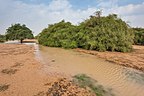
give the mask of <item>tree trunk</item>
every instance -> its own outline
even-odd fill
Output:
[[[23,43],[23,39],[21,39],[20,41],[21,45]]]

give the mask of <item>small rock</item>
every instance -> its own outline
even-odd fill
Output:
[[[55,62],[55,60],[51,60],[51,62]]]

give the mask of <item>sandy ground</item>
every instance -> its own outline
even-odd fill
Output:
[[[144,46],[133,45],[133,52],[128,53],[116,52],[101,52],[88,50],[80,49],[73,49],[76,51],[80,52],[94,55],[104,59],[110,62],[111,62],[121,65],[128,67],[134,68],[135,69],[140,70],[144,72]]]
[[[20,44],[0,44],[0,96],[95,96],[86,90],[82,88],[80,88],[76,85],[71,82],[70,79],[66,78],[62,76],[50,75],[44,73],[41,69],[43,67],[40,63],[40,62],[36,60],[34,53],[34,48],[31,46]]]

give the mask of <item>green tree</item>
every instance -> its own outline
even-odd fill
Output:
[[[24,25],[22,25],[18,23],[19,24],[10,25],[12,26],[7,29],[6,30],[6,40],[20,40],[21,44],[22,43],[24,39],[30,39],[34,38],[34,37],[31,30],[27,27],[25,26],[27,25],[22,24]]]
[[[104,17],[104,16],[99,17],[97,16],[91,16],[90,19],[88,19],[83,22],[79,25],[80,29],[79,27],[78,38],[78,47],[90,50],[105,51],[114,51],[127,52],[131,51],[132,47],[133,41],[134,36],[133,31],[126,23],[119,18],[118,18],[116,14],[111,14],[109,15]]]
[[[39,35],[38,39],[39,43],[46,46],[55,47],[71,48],[76,48],[77,46],[76,37],[75,39],[76,31],[76,26],[73,25],[69,22],[65,22],[63,19],[61,22],[53,24],[54,25],[49,25],[49,27],[44,29]]]
[[[77,26],[72,25],[70,22],[65,22],[64,20],[58,23],[53,24],[48,26],[48,28],[46,28],[39,34],[38,39],[39,43],[46,46],[54,47],[73,48],[81,48],[89,50],[106,51],[111,51],[128,52],[132,50],[132,47],[134,36],[132,28],[130,28],[128,24],[121,19],[115,14],[111,14],[107,16],[100,16],[101,14],[100,10],[95,16],[90,16],[90,18],[84,21]]]
[[[0,33],[0,42],[4,42],[5,40],[5,35],[1,35]]]
[[[134,41],[135,45],[136,44],[144,45],[144,28],[133,28],[135,36]]]

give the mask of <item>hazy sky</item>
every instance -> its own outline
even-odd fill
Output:
[[[119,18],[120,17],[134,27],[144,27],[144,0],[0,0],[0,34],[4,34],[5,33],[7,28],[13,24],[18,23],[25,24],[33,31],[35,35],[39,33],[42,29],[47,27],[49,25],[47,24],[52,24],[60,21],[64,19],[73,23],[73,24],[77,24],[84,20],[84,19],[89,18],[90,15],[93,15],[94,12],[100,9],[102,10],[103,14],[103,15],[107,15],[113,13],[119,14]]]

